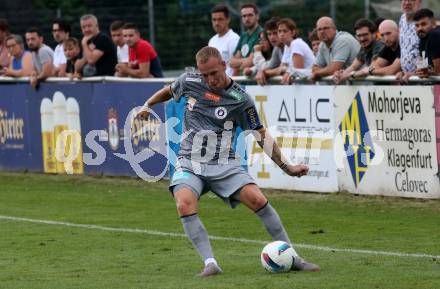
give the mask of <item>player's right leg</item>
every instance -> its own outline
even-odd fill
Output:
[[[198,215],[198,200],[199,192],[194,192],[193,188],[185,184],[178,184],[173,187],[173,194],[175,199],[176,205],[185,233],[191,241],[193,245],[204,261],[205,265],[204,270],[197,276],[205,277],[222,273],[221,269],[218,265],[214,257],[207,232]]]

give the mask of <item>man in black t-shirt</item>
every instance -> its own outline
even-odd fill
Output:
[[[113,76],[115,72],[114,68],[117,63],[117,51],[115,46],[110,37],[100,32],[97,18],[93,15],[89,14],[81,16],[80,21],[81,29],[84,36],[81,42],[83,57],[75,66],[75,70],[78,72],[84,72],[84,76]]]
[[[419,49],[420,53],[420,58],[418,62],[418,66],[416,72],[419,77],[427,77],[430,75],[440,75],[440,27],[437,27],[433,12],[428,9],[419,9],[414,16],[414,21],[416,21],[416,30],[417,34],[420,39]]]
[[[379,54],[377,60],[373,64],[369,66],[368,71],[369,75],[377,75],[381,76],[390,75],[394,75],[401,70],[400,61],[399,27],[395,21],[391,20],[384,20],[379,27],[379,32],[383,41],[385,46]]]

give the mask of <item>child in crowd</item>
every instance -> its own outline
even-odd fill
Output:
[[[66,57],[67,61],[66,66],[66,73],[68,77],[73,78],[80,77],[80,75],[76,75],[75,72],[75,63],[77,60],[82,58],[82,53],[80,44],[78,40],[79,39],[73,38],[75,37],[70,37],[64,41],[64,53]]]
[[[313,29],[313,31],[309,33],[309,39],[312,49],[314,55],[316,56],[319,50],[320,43],[321,43],[319,39],[317,34],[317,30],[315,29]]]

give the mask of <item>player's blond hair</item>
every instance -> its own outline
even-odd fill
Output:
[[[196,63],[205,63],[212,57],[216,58],[220,60],[222,59],[222,58],[219,51],[216,48],[212,47],[205,46],[198,51],[195,57],[196,61]]]

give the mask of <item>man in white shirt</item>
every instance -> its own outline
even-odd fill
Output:
[[[212,37],[209,41],[208,46],[217,48],[222,56],[227,65],[226,72],[229,76],[232,76],[233,72],[232,68],[230,67],[229,62],[232,57],[240,37],[231,29],[229,27],[230,20],[229,15],[229,9],[224,4],[219,4],[214,7],[211,11],[211,19],[212,25],[214,30],[217,34]]]
[[[60,18],[56,18],[52,23],[52,33],[54,40],[58,43],[54,51],[53,60],[54,72],[54,76],[58,76],[61,77],[66,76],[66,63],[67,61],[64,53],[64,49],[63,42],[69,38],[71,29],[70,24]]]
[[[128,64],[129,60],[129,51],[128,46],[124,41],[122,30],[125,23],[119,20],[115,20],[117,21],[112,22],[110,26],[110,32],[113,43],[116,45],[117,49],[117,56],[118,64],[122,64],[123,63]]]

